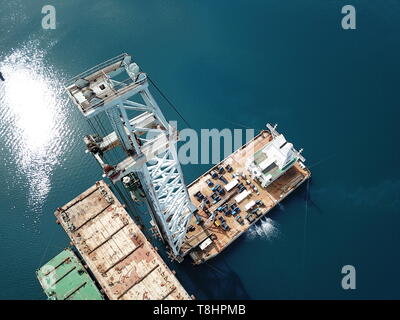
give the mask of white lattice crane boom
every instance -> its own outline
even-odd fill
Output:
[[[149,90],[148,78],[131,59],[130,55],[122,54],[99,65],[73,78],[67,86],[67,91],[71,99],[88,120],[104,112],[114,130],[104,137],[92,136],[84,137],[89,150],[95,157],[113,183],[123,180],[125,184],[130,184],[133,198],[135,186],[142,189],[145,195],[150,213],[162,237],[166,241],[175,257],[180,257],[180,248],[185,237],[189,223],[195,208],[190,200],[176,152],[177,130],[168,123],[155,100]],[[106,163],[103,155],[117,147],[122,147],[126,156],[121,162],[113,164]]]

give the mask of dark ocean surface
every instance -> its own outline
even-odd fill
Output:
[[[308,194],[305,184],[269,214],[269,218],[249,231],[218,257],[199,267],[193,267],[189,260],[173,266],[187,291],[198,298],[301,299],[400,298],[399,265],[400,191],[399,148],[400,0],[373,1],[369,0],[335,1],[331,0],[171,1],[118,1],[52,1],[0,0],[0,69],[7,81],[0,83],[0,258],[0,299],[46,299],[35,276],[35,270],[69,244],[69,238],[55,222],[54,211],[102,178],[94,158],[84,153],[83,135],[91,133],[85,120],[64,94],[63,85],[70,77],[122,52],[128,52],[175,104],[192,128],[264,128],[267,122],[280,124],[278,129],[303,152],[312,173]],[[357,11],[357,30],[343,30],[341,8],[347,4],[353,4]],[[357,290],[343,290],[341,286],[343,265],[354,265],[357,273]],[[55,5],[57,21],[56,30],[43,30],[41,8],[47,4]],[[190,182],[212,165],[183,165],[186,182]],[[186,125],[162,99],[160,104],[168,120],[177,120],[180,130]]]

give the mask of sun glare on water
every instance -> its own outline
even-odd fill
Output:
[[[0,138],[6,150],[9,154],[7,161],[15,162],[18,172],[26,179],[29,186],[29,206],[40,207],[50,190],[50,179],[54,166],[58,164],[63,151],[63,136],[68,129],[65,122],[65,113],[66,99],[62,96],[63,90],[62,84],[51,68],[45,64],[44,55],[35,45],[29,44],[22,48],[14,50],[11,54],[0,60],[0,69],[6,81],[0,83]]]

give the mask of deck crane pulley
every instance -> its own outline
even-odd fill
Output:
[[[88,151],[92,153],[103,169],[105,175],[114,183],[121,181],[127,186],[134,200],[140,200],[142,195],[146,202],[153,221],[162,238],[170,247],[172,256],[177,260],[181,260],[180,249],[185,238],[186,232],[195,208],[190,200],[176,152],[176,143],[178,139],[177,129],[171,126],[167,121],[149,90],[148,77],[131,59],[128,54],[122,54],[88,70],[72,79],[67,86],[67,91],[71,99],[88,120],[101,114],[105,114],[114,131],[105,136],[90,135],[84,138]],[[120,146],[124,152],[125,157],[121,162],[112,164],[105,161],[104,154]]]

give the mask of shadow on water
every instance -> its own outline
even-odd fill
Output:
[[[217,256],[210,261],[204,263],[198,266],[191,266],[190,259],[186,259],[182,266],[186,269],[190,277],[192,290],[197,293],[195,295],[197,299],[251,299],[238,275],[229,265],[223,256]],[[191,291],[188,285],[187,290]]]
[[[314,186],[312,178],[311,177],[309,181],[305,181],[299,188],[299,189],[294,192],[292,197],[288,196],[290,197],[282,202],[291,201],[297,201],[301,200],[308,203],[309,208],[314,208],[317,213],[321,215],[325,214],[324,213],[320,206],[315,202],[313,201],[312,196],[313,186]],[[279,205],[283,206],[283,203]]]

